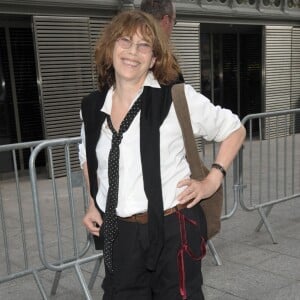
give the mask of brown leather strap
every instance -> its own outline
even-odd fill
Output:
[[[178,120],[180,124],[184,141],[186,152],[186,157],[190,167],[192,173],[191,178],[199,180],[203,179],[207,173],[205,172],[204,165],[201,159],[200,159],[192,129],[189,111],[184,90],[184,83],[173,85],[172,90],[172,96],[174,105]]]
[[[142,224],[146,224],[148,221],[148,214],[147,212],[143,212],[145,213],[136,214],[129,217],[121,218],[123,217],[117,217],[120,219],[127,222],[136,222]],[[182,210],[180,209],[186,208],[186,204],[179,204],[174,207],[168,209],[164,211],[164,216],[167,216],[172,214],[177,211]]]

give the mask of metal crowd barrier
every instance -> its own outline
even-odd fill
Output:
[[[35,213],[37,217],[36,223],[39,225],[41,218],[39,217],[40,213],[38,210],[38,203],[41,202],[40,197],[42,197],[34,192],[38,190],[35,185],[36,180],[33,172],[34,168],[32,165],[37,153],[46,148],[49,150],[48,159],[51,163],[53,161],[51,152],[50,150],[54,147],[61,146],[66,148],[67,154],[65,157],[66,165],[70,166],[69,149],[68,150],[69,145],[78,143],[81,138],[75,138],[71,139],[48,140],[42,143],[33,151],[30,161],[30,170],[32,175],[31,179],[33,192],[33,198],[35,205]],[[238,170],[239,166],[238,161],[235,161],[232,167],[228,171],[223,185],[224,189],[224,209],[222,219],[223,220],[229,219],[233,215],[237,208],[238,200],[238,196],[237,191],[239,190],[235,188],[238,177]],[[214,143],[207,143],[209,144],[202,143],[201,149],[197,149],[200,150],[202,158],[209,168],[214,160],[216,152],[217,152],[218,144]],[[45,248],[42,244],[42,234],[39,234],[39,248],[42,249],[40,256],[43,263],[47,268],[53,270],[57,269],[57,266],[50,265],[45,258],[44,251],[45,253]],[[222,265],[221,258],[220,258],[211,240],[208,240],[208,247],[215,261],[216,265]],[[50,170],[55,170],[54,166],[50,164]],[[50,178],[55,178],[55,173],[51,174]],[[67,174],[71,171],[68,169]],[[37,228],[38,234],[40,229]],[[64,268],[63,264],[60,268]],[[87,292],[83,285],[85,292]],[[70,175],[66,176],[70,178]]]
[[[40,271],[47,269],[56,272],[51,291],[52,295],[56,293],[61,274],[66,269],[74,267],[86,299],[92,299],[88,289],[93,286],[100,267],[102,252],[95,254],[91,248],[91,238],[80,222],[88,204],[87,194],[80,169],[71,163],[72,150],[77,154],[77,148],[80,138],[41,141],[0,146],[0,154],[6,153],[6,158],[12,161],[13,171],[9,179],[1,175],[0,186],[0,217],[1,221],[0,240],[0,247],[5,250],[0,254],[0,265],[6,265],[0,269],[0,284],[27,275],[32,274],[43,299],[48,299],[39,275]],[[300,109],[248,115],[242,121],[247,130],[248,137],[228,173],[224,182],[224,208],[222,220],[228,220],[236,211],[239,203],[244,210],[251,212],[256,210],[259,214],[261,219],[255,230],[259,231],[264,224],[274,243],[277,243],[269,220],[272,208],[277,204],[300,197]],[[213,161],[219,144],[199,142],[198,151],[208,168]],[[26,149],[31,152],[29,167],[30,179],[26,170],[20,170],[20,157],[17,153]],[[96,261],[88,286],[81,271],[81,265],[91,261]],[[40,172],[37,163],[39,155],[47,153],[49,176],[45,177],[45,172]],[[58,164],[63,166],[65,176],[61,175],[62,170],[57,170],[55,158],[52,151],[59,149],[64,153],[64,159]],[[208,246],[218,266],[222,263],[212,241],[208,241]],[[36,251],[40,252],[37,260]],[[35,219],[35,225],[31,222]]]
[[[1,173],[0,186],[0,219],[1,223],[0,238],[0,246],[1,250],[0,261],[0,284],[6,282],[28,275],[32,275],[43,298],[46,299],[46,293],[38,273],[46,268],[39,262],[34,261],[33,248],[38,249],[32,244],[35,239],[35,232],[32,231],[34,224],[30,222],[33,218],[31,193],[29,175],[26,171],[20,169],[20,161],[23,157],[23,151],[27,151],[31,152],[40,143],[40,141],[5,145],[0,145],[1,165],[2,170],[6,164],[10,172]]]
[[[276,240],[270,221],[271,217],[270,214],[273,207],[280,203],[300,197],[300,109],[289,110],[267,113],[254,114],[246,116],[242,121],[247,130],[248,136],[245,146],[239,154],[239,158],[242,164],[249,167],[241,167],[240,180],[239,185],[245,187],[240,195],[239,202],[244,210],[250,212],[256,210],[260,216],[260,221],[256,228],[258,232],[264,224],[274,244]]]
[[[82,179],[82,173],[72,166],[71,161],[72,150],[77,154],[77,148],[80,138],[41,141],[0,146],[0,153],[10,152],[14,163],[13,180],[0,180],[0,216],[1,220],[0,245],[4,250],[4,259],[0,254],[0,265],[6,265],[6,272],[0,271],[0,283],[12,280],[29,274],[33,275],[43,299],[48,297],[39,275],[40,271],[48,269],[55,272],[55,277],[52,285],[51,296],[56,293],[61,275],[65,269],[74,268],[85,295],[87,299],[92,299],[89,291],[93,286],[100,267],[102,253],[94,254],[91,249],[91,240],[81,223],[82,216],[88,204],[86,193]],[[239,191],[237,187],[239,164],[236,160],[230,169],[224,183],[224,209],[222,220],[229,219],[236,211]],[[19,177],[17,152],[28,148],[31,153],[29,165],[30,179],[27,171],[23,170],[21,180]],[[209,168],[214,159],[218,145],[211,143],[205,144],[201,142],[201,157]],[[96,261],[88,286],[82,274],[81,265],[92,260]],[[37,162],[41,154],[47,155],[49,176],[45,176],[45,172],[40,172]],[[217,265],[221,265],[221,260],[214,246],[212,241],[208,241],[208,246]],[[60,149],[64,154],[64,158],[60,162],[60,170],[57,170],[54,152]],[[14,267],[19,264],[23,257],[22,269]],[[8,221],[13,220],[14,227],[8,225]],[[61,167],[62,163],[65,175],[61,175]],[[16,203],[12,206],[12,197]],[[16,230],[20,236],[16,238]],[[8,201],[10,206],[6,208]]]
[[[74,268],[86,299],[92,299],[89,291],[93,286],[100,267],[102,255],[102,251],[96,253],[91,249],[92,239],[82,225],[82,218],[88,205],[88,198],[81,170],[78,170],[78,163],[72,167],[71,158],[72,153],[77,156],[78,143],[80,142],[80,138],[68,138],[63,139],[47,140],[39,144],[32,152],[30,157],[29,166],[36,228],[40,260],[47,269],[55,272],[55,277],[51,292],[53,296],[56,292],[61,275],[63,271],[70,268]],[[37,178],[37,170],[35,164],[37,158],[43,151],[47,151],[48,165],[50,180],[41,182]],[[96,261],[88,286],[81,269],[81,265],[92,261]],[[58,165],[55,162],[53,151],[61,151],[65,154]],[[63,165],[65,176],[61,176],[62,166]],[[61,175],[56,177],[56,172]]]
[[[51,295],[56,293],[62,271],[68,268],[74,267],[86,299],[92,299],[89,292],[93,286],[101,264],[102,252],[94,254],[91,238],[82,225],[81,221],[88,204],[87,194],[83,182],[83,177],[78,165],[72,166],[70,158],[71,149],[77,153],[79,138],[48,141],[41,141],[4,145],[0,146],[0,243],[0,284],[18,279],[28,275],[32,275],[41,295],[41,299],[49,299],[41,278],[41,272],[46,270],[55,271],[55,276],[52,284]],[[58,164],[65,169],[65,175],[61,176],[61,168],[57,177],[57,169],[52,154],[52,149],[57,150],[60,146],[64,154],[63,163]],[[86,283],[81,270],[81,264],[95,261],[88,285]],[[45,155],[48,155],[48,174],[39,166],[45,164]],[[28,163],[27,159],[31,154],[31,158]],[[29,162],[30,170],[26,169]]]

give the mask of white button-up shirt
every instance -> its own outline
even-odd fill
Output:
[[[119,193],[118,197],[117,214],[121,217],[127,217],[137,213],[145,212],[148,206],[148,202],[144,190],[140,148],[140,111],[128,129],[124,134],[120,147]],[[181,180],[190,176],[190,169],[185,157],[185,149],[181,129],[172,103],[168,114],[160,128],[160,159],[163,200],[164,210],[173,207],[179,202],[175,198],[185,188],[177,188],[177,183]],[[195,136],[200,136],[209,141],[213,140],[218,142],[222,141],[241,126],[239,118],[230,111],[214,105],[203,95],[195,91],[192,86],[185,84],[184,88],[190,113],[193,131]],[[97,173],[99,186],[96,198],[97,203],[101,210],[105,211],[108,188],[108,157],[111,146],[112,134],[105,119],[102,127],[100,138],[97,145],[96,150],[98,165]],[[111,115],[113,87],[108,92],[103,106],[101,110],[105,113]],[[86,161],[84,125],[82,125],[81,134],[83,143],[79,145],[79,157],[81,165]],[[160,88],[159,84],[150,71],[143,85],[154,88]],[[133,102],[143,93],[143,86]]]

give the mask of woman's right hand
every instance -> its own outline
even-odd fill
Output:
[[[92,235],[99,236],[100,234],[100,228],[102,225],[103,221],[101,216],[98,210],[95,206],[94,201],[93,199],[90,199],[90,202],[89,207],[83,219],[83,224]]]

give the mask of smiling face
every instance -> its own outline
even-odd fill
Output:
[[[153,56],[152,45],[146,41],[139,30],[131,36],[122,36],[116,41],[114,46],[112,60],[113,58],[113,65],[115,72],[115,79],[117,84],[123,82],[131,82],[132,84],[136,84],[141,85],[144,81],[149,71],[153,66],[155,62],[155,57]]]
[[[105,29],[101,37],[97,42],[95,49],[95,61],[97,69],[99,90],[104,90],[117,84],[116,80],[120,80],[143,81],[149,70],[152,69],[154,77],[162,84],[167,84],[173,82],[178,77],[179,71],[179,67],[172,52],[169,41],[154,17],[139,10],[124,11],[114,17],[112,21]]]

